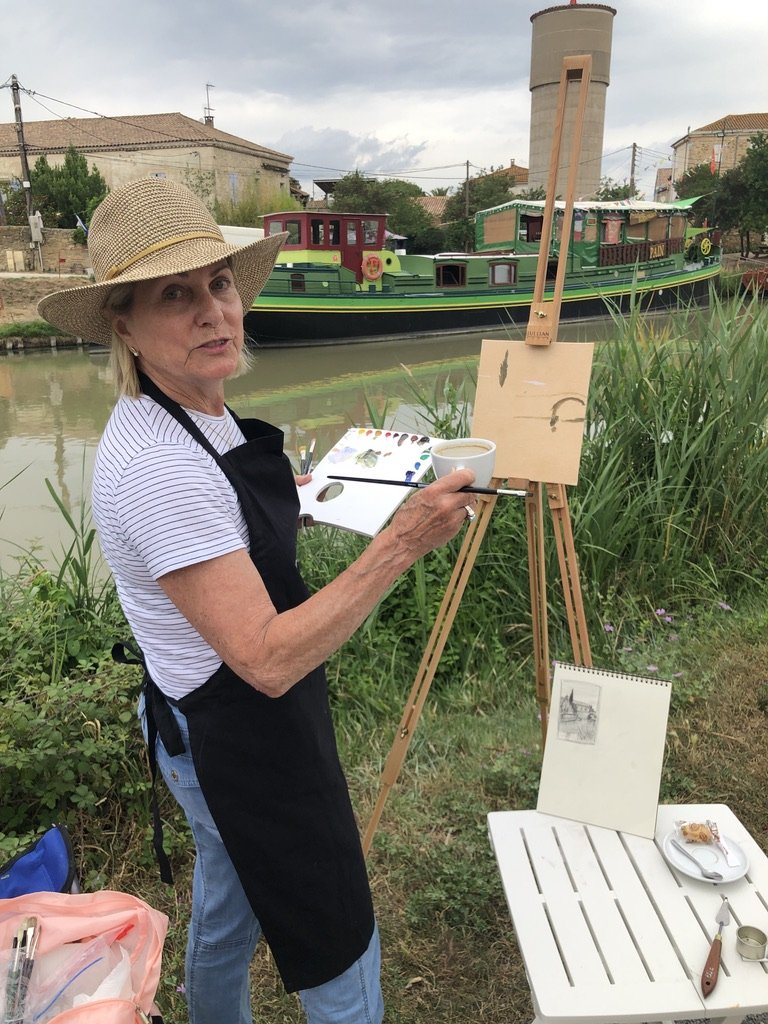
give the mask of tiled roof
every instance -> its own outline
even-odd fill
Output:
[[[182,146],[214,147],[243,152],[289,164],[293,157],[263,147],[176,112],[163,114],[135,115],[116,117],[75,118],[24,122],[24,135],[29,157],[34,158],[39,154],[64,153],[71,145],[80,151],[91,153],[120,150],[176,148]],[[0,127],[0,156],[12,156],[18,153],[18,143],[15,123],[2,123]]]
[[[689,134],[697,134],[701,133],[712,134],[723,132],[729,133],[762,132],[768,132],[768,113],[748,113],[746,114],[728,114],[716,121],[696,129]]]
[[[436,225],[442,223],[448,196],[420,196],[416,198],[417,203],[424,209]]]
[[[528,178],[529,172],[528,168],[512,163],[507,167],[502,167],[480,176],[481,178],[494,177],[506,177],[510,179],[513,185],[524,185],[528,183]]]

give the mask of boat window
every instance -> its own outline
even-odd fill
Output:
[[[466,284],[466,264],[438,264],[436,267],[436,285],[440,287],[464,287]]]
[[[346,245],[357,245],[357,222],[353,221],[346,221]]]
[[[540,241],[542,233],[543,221],[543,216],[533,216],[525,214],[521,214],[519,232],[519,240],[531,242]]]
[[[272,235],[287,231],[288,236],[285,245],[297,245],[301,243],[301,228],[300,221],[296,220],[286,220],[284,224],[279,221],[274,221],[269,224],[269,234]]]
[[[321,245],[325,244],[325,224],[323,220],[317,219],[312,219],[310,223],[310,231],[311,243],[314,245]]]
[[[516,283],[516,265],[513,263],[492,263],[489,268],[489,282],[491,286],[512,285]]]
[[[290,290],[292,293],[299,292],[306,292],[306,286],[305,275],[301,273],[292,273],[290,276]]]
[[[329,244],[337,247],[340,243],[340,221],[336,219],[333,219],[328,222],[329,236]]]
[[[365,246],[374,246],[377,244],[378,236],[378,221],[365,219],[363,222],[364,242]]]

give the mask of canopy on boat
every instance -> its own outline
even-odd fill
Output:
[[[600,201],[596,200],[578,200],[574,202],[574,209],[589,211],[601,211],[606,212],[617,211],[672,213],[688,208],[701,196],[669,202],[650,202],[641,200],[629,199]],[[545,200],[514,199],[504,203],[478,212],[477,216],[481,217],[485,215],[511,209],[526,209],[543,211],[545,206]],[[554,205],[557,210],[565,210],[565,202],[561,200],[556,200]]]

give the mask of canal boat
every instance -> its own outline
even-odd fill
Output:
[[[386,230],[386,215],[318,210],[275,213],[264,216],[265,235],[286,231],[289,236],[264,289],[246,316],[247,332],[257,345],[314,345],[419,335],[502,330],[528,323],[538,262],[545,202],[517,199],[476,214],[474,253],[407,254]],[[721,250],[719,232],[689,227],[689,200],[676,204],[624,200],[612,202],[579,202],[574,205],[560,318],[579,319],[606,316],[610,308],[626,310],[633,301],[650,310],[671,310],[685,304],[707,301],[710,283],[719,275]],[[545,301],[553,289],[562,238],[564,203],[557,201],[548,256]]]

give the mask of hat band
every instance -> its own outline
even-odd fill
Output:
[[[180,242],[195,239],[214,239],[224,244],[224,241],[220,233],[210,232],[190,232],[169,238],[153,244],[135,254],[129,259],[119,264],[111,266],[104,277],[104,281],[110,281],[134,265],[147,256],[172,246]]]

